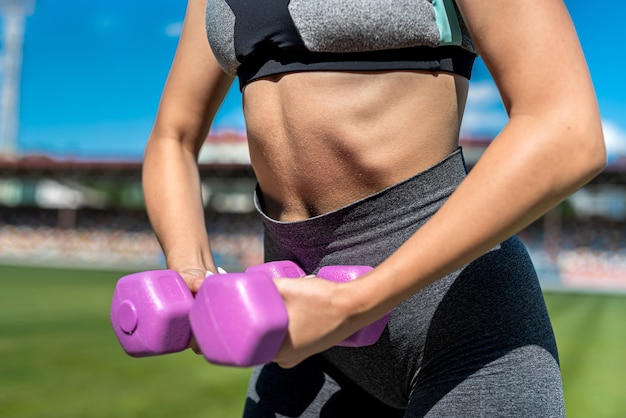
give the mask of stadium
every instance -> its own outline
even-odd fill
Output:
[[[160,268],[163,264],[160,247],[153,235],[145,212],[141,187],[141,162],[120,162],[56,160],[45,156],[28,156],[15,160],[0,160],[0,201],[3,210],[0,220],[0,257],[7,263],[21,264],[52,263],[93,266],[99,265],[135,268]],[[626,158],[612,161],[600,176],[520,234],[533,256],[546,286],[596,290],[626,290]],[[233,271],[239,271],[262,260],[262,228],[254,213],[252,198],[256,182],[248,159],[245,135],[230,132],[208,136],[200,157],[203,195],[208,226],[220,264]],[[461,144],[467,157],[468,170],[477,161],[490,140],[462,138]]]
[[[35,144],[25,135],[36,131],[28,123],[35,117],[20,113],[27,103],[29,85],[34,65],[23,55],[36,39],[27,37],[30,26],[36,27],[38,14],[60,7],[46,2],[0,0],[2,19],[2,93],[0,125],[0,417],[164,417],[173,415],[239,417],[249,370],[215,366],[188,352],[147,359],[131,359],[122,352],[112,332],[108,316],[112,292],[118,278],[131,272],[164,268],[163,255],[146,216],[141,185],[141,151],[146,132],[140,129],[132,152],[125,154],[105,154],[86,148],[69,149],[66,145]],[[568,417],[618,417],[626,415],[626,384],[624,380],[626,336],[626,212],[626,137],[620,137],[602,174],[519,234],[536,265],[559,343]],[[223,110],[223,116],[208,136],[199,157],[206,221],[217,263],[229,271],[240,271],[263,260],[262,225],[254,211],[252,195],[256,182],[248,156],[246,137],[238,119]],[[494,136],[490,132],[466,132],[460,139],[470,171]],[[181,18],[185,2],[174,2],[167,11]],[[168,68],[164,63],[153,78],[163,81]],[[155,83],[149,98],[155,106],[160,83]],[[177,38],[176,26],[167,26],[168,38]],[[67,0],[65,6],[80,9],[81,4]],[[98,138],[93,126],[86,125],[86,132]],[[169,61],[172,43],[162,55]],[[122,1],[111,8],[124,8]]]

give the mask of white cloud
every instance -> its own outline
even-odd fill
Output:
[[[165,28],[165,32],[166,36],[171,37],[179,37],[182,29],[182,22],[173,22],[168,24]]]
[[[603,120],[603,129],[605,142],[609,158],[620,156],[626,156],[626,132],[614,122],[609,120]]]

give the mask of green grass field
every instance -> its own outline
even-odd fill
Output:
[[[93,271],[69,269],[48,269],[0,266],[0,417],[171,417],[175,416],[228,418],[240,416],[249,370],[213,366],[189,351],[155,358],[133,359],[123,353],[112,331],[108,316],[111,295],[116,281],[125,271]],[[616,296],[548,292],[546,297],[559,343],[569,417],[626,417],[626,380],[623,375],[626,370],[626,297]]]

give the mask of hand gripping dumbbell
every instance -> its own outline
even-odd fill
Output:
[[[205,358],[212,363],[232,366],[247,367],[271,362],[277,353],[287,333],[289,319],[283,300],[272,279],[278,277],[292,277],[296,275],[274,274],[261,265],[250,268],[243,274],[214,275],[207,278],[196,295],[196,300],[191,309],[189,317],[195,338]],[[338,345],[353,347],[371,345],[378,340],[384,329],[388,319],[388,315],[358,331]],[[355,279],[371,270],[369,266],[327,266],[319,270],[317,277],[339,282],[344,282]],[[282,269],[288,268],[302,272],[300,277],[305,275],[297,265],[288,261],[281,261],[279,265]]]
[[[133,357],[145,357],[182,351],[189,347],[192,334],[189,319],[189,313],[194,303],[194,298],[181,276],[175,270],[153,270],[128,275],[119,279],[114,292],[110,314],[111,322],[115,333],[124,350]],[[247,270],[254,271],[254,276],[273,277],[301,277],[306,274],[292,262],[273,262],[251,267]],[[251,275],[246,273],[227,273],[219,276],[229,278]],[[237,297],[246,298],[245,292]]]
[[[361,347],[371,345],[377,342],[386,327],[390,314],[390,312],[363,328],[357,331],[349,337],[336,345],[347,347]],[[321,268],[316,276],[322,278],[338,283],[351,281],[363,275],[372,270],[370,266],[326,266]]]
[[[116,335],[125,351],[131,356],[142,357],[178,352],[186,349],[189,345],[191,337],[189,314],[194,304],[199,306],[195,311],[211,314],[204,317],[199,313],[194,332],[208,360],[215,363],[244,366],[265,363],[271,360],[278,350],[286,334],[288,321],[284,304],[271,279],[304,277],[305,273],[295,263],[288,261],[277,261],[250,267],[243,273],[230,273],[211,276],[210,286],[213,290],[200,302],[196,302],[180,275],[172,270],[155,270],[131,274],[120,279],[115,289],[111,310],[111,321]],[[388,315],[357,332],[338,345],[353,347],[369,345],[377,341],[386,325]],[[329,266],[321,269],[317,276],[337,282],[353,280],[372,269],[365,266]],[[240,353],[233,354],[233,346],[240,347]]]

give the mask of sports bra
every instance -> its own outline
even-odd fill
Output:
[[[207,0],[206,15],[206,27],[209,43],[220,66],[228,73],[239,78],[240,89],[253,80],[272,75],[298,71],[366,71],[415,70],[452,72],[470,78],[476,51],[454,0]]]

